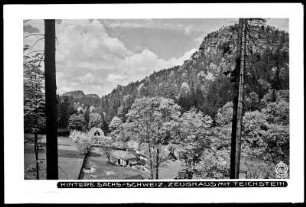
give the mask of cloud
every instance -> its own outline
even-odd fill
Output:
[[[129,52],[121,41],[116,38],[110,37],[107,33],[103,25],[95,20],[91,22],[84,20],[63,20],[61,24],[59,25],[57,30],[58,44],[57,50],[60,55],[58,58],[58,62],[63,60],[68,61],[71,66],[78,64],[81,62],[91,61],[91,63],[96,63],[97,67],[101,64],[99,63],[115,58],[120,58],[124,57],[129,54]]]
[[[289,30],[289,19],[287,18],[277,18],[273,19],[268,19],[267,24],[273,26],[274,26],[280,29],[288,32]]]
[[[174,65],[181,65],[183,64],[185,60],[189,59],[193,53],[197,51],[197,50],[198,49],[194,48],[190,50],[185,53],[182,57],[176,58],[171,58],[170,60],[166,61],[166,64],[171,65],[169,66]]]
[[[118,85],[125,85],[130,82],[140,80],[158,70],[171,67],[182,64],[184,60],[188,59],[195,50],[195,48],[187,52],[182,56],[178,58],[163,59],[149,49],[139,47],[139,52],[134,52],[126,48],[125,44],[117,38],[110,35],[104,25],[100,22],[96,20],[91,21],[85,20],[62,20],[61,24],[57,24],[57,65],[57,85],[59,94],[72,90],[82,90],[86,93],[95,93],[101,96],[108,93]]]
[[[31,25],[24,25],[23,29],[25,33],[39,33],[40,31],[38,28]]]
[[[79,78],[82,83],[91,83],[95,81],[95,78],[90,72],[88,73],[84,76]]]
[[[25,22],[23,26],[23,31],[24,39],[23,37],[24,44],[26,44],[30,46],[30,50],[26,51],[28,52],[40,50],[41,52],[44,48],[44,41],[43,37],[44,28],[44,24],[43,20],[38,20],[34,19],[36,20],[30,20]]]
[[[44,20],[40,19],[30,19],[32,20],[27,20],[29,21],[24,22],[23,29],[24,35],[31,34],[31,33],[35,33],[44,34]]]
[[[110,35],[116,37],[122,41],[128,49],[134,52],[138,53],[145,49],[149,50],[158,55],[159,58],[168,59],[174,57],[178,58],[182,56],[185,52],[195,47],[199,47],[198,43],[194,39],[195,32],[186,33],[185,30],[186,25],[179,24],[180,20],[169,22],[166,20],[159,20],[155,19],[147,20],[137,20],[100,20],[104,24],[108,31]],[[191,29],[195,30],[196,28],[192,27]]]
[[[140,80],[151,74],[155,71],[183,64],[184,61],[189,58],[196,49],[189,44],[194,40],[185,34],[185,26],[168,22],[147,20],[131,21],[124,22],[114,20],[112,26],[117,33],[111,32],[109,28],[105,26],[105,22],[96,20],[61,20],[56,22],[56,47],[57,91],[61,94],[73,90],[82,90],[86,93],[94,93],[100,96],[108,93],[118,85],[126,85],[130,82]],[[42,32],[44,29],[43,20],[31,20],[25,24],[25,32],[29,32],[29,28],[37,28]],[[133,39],[129,38],[123,41],[120,37],[128,32]],[[136,51],[129,49],[126,44],[128,42],[135,45]],[[168,51],[169,57],[162,56],[160,51]],[[160,50],[154,50],[153,45],[161,45]],[[179,55],[173,55],[171,51],[179,51]],[[34,36],[30,38],[32,42],[39,38]],[[121,26],[134,29],[121,30]],[[143,44],[139,44],[139,41],[132,41],[144,39]],[[43,49],[43,43],[38,47]],[[145,40],[144,37],[151,37]]]
[[[108,81],[112,83],[122,83],[125,79],[125,77],[123,75],[119,74],[109,74],[106,79]]]
[[[172,67],[178,65],[182,65],[185,60],[189,59],[192,54],[197,50],[195,48],[185,53],[182,57],[178,58],[172,58],[168,60],[161,59],[155,54],[151,51],[147,50],[144,50],[140,53],[134,54],[128,57],[123,61],[121,66],[122,70],[120,69],[109,74],[107,78],[111,85],[116,86],[117,84],[124,85],[130,82],[140,80],[151,74],[155,71]]]
[[[57,21],[56,28],[57,43],[56,47],[57,87],[60,94],[73,90],[82,90],[86,93],[94,93],[100,96],[108,93],[118,85],[125,85],[130,82],[140,80],[156,71],[182,64],[194,53],[206,34],[215,30],[224,25],[232,24],[233,20],[229,19],[206,20],[200,19],[176,20],[109,20],[105,21],[97,20],[65,20]],[[36,32],[35,27],[41,32],[44,31],[43,20],[32,20],[24,24],[24,32],[28,34],[30,32]],[[270,21],[269,23],[283,26],[285,29],[288,25],[288,21],[282,19]],[[29,38],[32,42],[36,41],[38,37],[34,37]],[[40,48],[43,48],[43,44],[38,44]]]

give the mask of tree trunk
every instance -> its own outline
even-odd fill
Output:
[[[156,170],[155,175],[156,173],[155,179],[159,179],[159,149],[157,145],[156,152]]]
[[[35,132],[34,137],[34,150],[35,154],[36,168],[36,176],[37,180],[41,179],[39,177],[39,164],[38,160],[39,162],[38,149],[38,136],[37,132]]]
[[[47,172],[47,179],[58,179],[58,167],[57,134],[57,101],[56,90],[55,55],[55,20],[45,20],[45,83],[46,105],[46,150]]]
[[[153,159],[151,146],[151,142],[149,132],[149,127],[147,122],[146,125],[146,130],[147,128],[145,142],[148,143],[149,160],[150,170],[150,179],[153,179],[153,164],[152,159]]]
[[[245,58],[245,53],[246,35],[245,31],[246,27],[246,19],[239,19],[238,44],[236,66],[236,80],[234,88],[235,92],[233,103],[233,118],[232,129],[231,146],[230,179],[238,179],[239,177],[240,160],[241,144],[242,123],[243,105],[243,94],[244,80]]]
[[[38,100],[37,96],[38,92],[37,75],[36,73],[35,75],[35,105],[36,103],[35,112],[35,123],[34,142],[35,162],[36,160],[36,177],[38,181],[39,179],[39,165],[38,146],[38,109],[37,107],[38,103],[37,99]]]
[[[276,94],[276,90],[279,90],[280,86],[279,88],[280,76],[280,68],[277,64],[276,68],[274,81],[273,79],[273,85],[272,98],[272,102],[276,102],[277,98]]]
[[[149,158],[150,170],[150,179],[153,179],[153,167],[152,156],[151,143],[149,140],[148,145]]]
[[[111,155],[111,150],[110,152],[111,149],[112,148],[108,149],[107,154],[108,163],[111,163],[111,159],[110,161]]]

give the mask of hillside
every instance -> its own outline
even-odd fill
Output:
[[[84,107],[87,106],[91,107],[89,106],[99,107],[101,103],[100,97],[96,94],[87,94],[85,95],[83,91],[77,90],[79,91],[73,91],[65,93],[64,94],[60,96],[60,98],[62,101],[66,99],[73,103],[78,103],[78,105],[80,105]]]
[[[101,101],[100,97],[96,94],[86,94],[85,95],[83,91],[77,90],[79,91],[73,91],[65,93],[59,96],[58,97],[58,104],[59,102],[58,109],[59,123],[59,128],[67,128],[68,126],[69,118],[72,114],[76,114],[79,112],[87,113],[85,112],[88,111],[92,112],[96,110],[96,111],[101,112]]]
[[[157,71],[140,81],[132,82],[125,86],[118,85],[112,92],[104,96],[100,99],[98,95],[94,94],[89,94],[85,95],[83,91],[76,91],[68,92],[60,96],[61,101],[68,98],[75,108],[79,107],[94,106],[96,111],[105,115],[106,122],[110,122],[115,115],[118,115],[118,110],[121,106],[120,112],[122,116],[128,111],[135,99],[144,96],[160,96],[172,99],[181,106],[183,112],[188,110],[192,107],[196,107],[197,109],[214,118],[219,108],[225,105],[227,102],[232,101],[232,84],[229,72],[235,69],[235,59],[237,32],[237,25],[232,25],[227,27],[223,27],[216,31],[211,33],[206,36],[196,52],[182,65]],[[289,36],[287,32],[281,31],[271,26],[255,27],[254,32],[250,36],[247,51],[248,55],[247,64],[245,92],[245,96],[247,100],[251,99],[255,96],[256,100],[246,105],[246,110],[255,110],[260,108],[260,101],[269,90],[283,90],[289,88]]]
[[[231,25],[233,26],[223,27],[218,30],[207,35],[204,39],[199,48],[183,65],[161,70],[152,74],[141,81],[133,82],[125,86],[118,86],[109,94],[101,98],[101,107],[108,122],[118,113],[118,109],[121,105],[120,111],[127,111],[135,99],[142,96],[161,96],[173,99],[183,108],[183,111],[189,110],[193,106],[214,118],[220,107],[232,100],[232,85],[229,71],[233,71],[235,67],[234,57],[236,49],[237,25]],[[255,31],[249,39],[247,51],[248,57],[246,79],[246,100],[250,96],[256,96],[258,101],[246,106],[248,110],[254,110],[260,107],[259,102],[268,91],[272,89],[279,90],[288,89],[289,67],[289,58],[288,54],[289,48],[289,35],[285,32],[269,26],[257,27],[252,27]]]
[[[75,99],[79,99],[84,97],[85,95],[83,91],[77,90],[79,91],[73,91],[64,93],[62,96],[67,96],[71,97]]]

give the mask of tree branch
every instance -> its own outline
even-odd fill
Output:
[[[24,38],[26,38],[32,36],[44,36],[44,34],[40,33],[32,33],[28,35],[25,35]]]
[[[40,38],[34,42],[35,43],[26,50],[28,50],[32,48],[40,41],[44,39],[44,37]]]

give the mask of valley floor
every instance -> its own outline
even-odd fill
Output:
[[[92,147],[91,154],[86,161],[82,169],[82,167],[84,156],[79,154],[76,144],[69,138],[65,137],[58,137],[58,157],[59,167],[58,171],[60,180],[76,180],[79,178],[80,172],[83,172],[81,179],[88,180],[122,180],[129,179],[131,180],[138,179],[136,180],[149,179],[149,175],[142,170],[136,167],[128,167],[122,166],[109,162],[105,153],[102,148],[96,147]],[[242,156],[241,160],[240,179],[262,179],[267,178],[271,179],[276,178],[274,166],[269,166],[261,160],[248,159]],[[25,171],[24,176],[25,179],[36,179],[34,145],[31,141],[33,140],[33,135],[25,134],[24,155],[24,167]],[[177,160],[173,161],[169,160],[159,168],[159,179],[174,179],[182,168],[181,165],[181,161]],[[39,152],[39,158],[41,162],[39,165],[40,167],[40,179],[46,179],[46,172],[45,151]],[[45,136],[42,134],[41,141],[42,146],[45,146]]]
[[[90,173],[84,173],[83,180],[90,179],[110,180],[135,179],[149,179],[149,175],[141,170],[133,167],[128,167],[117,165],[113,163],[109,163],[109,162],[102,148],[92,147],[92,155],[88,159],[85,168],[88,169],[93,169],[88,171]],[[169,161],[164,164],[160,169],[159,175],[159,179],[172,179],[177,175],[179,170],[181,170],[181,166],[180,161],[176,160],[177,161]]]
[[[60,180],[72,180],[78,179],[79,174],[82,166],[84,156],[80,155],[77,150],[76,144],[72,142],[72,140],[68,138],[64,137],[58,137],[58,161],[59,167],[58,171]],[[25,179],[36,179],[35,160],[34,148],[34,144],[27,142],[33,139],[33,135],[25,134],[24,155],[24,165],[25,173],[24,175]],[[46,179],[46,156],[45,151],[39,152],[39,159],[41,160],[40,167],[39,176],[40,174],[40,179]],[[41,144],[45,147],[45,135],[42,135],[41,140]]]

